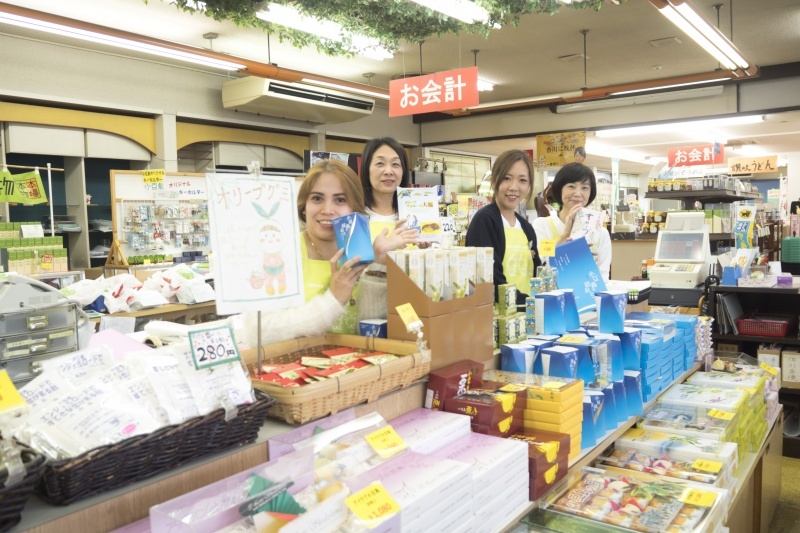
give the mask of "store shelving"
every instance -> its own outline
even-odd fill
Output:
[[[645,194],[645,198],[652,199],[677,200],[695,199],[698,200],[728,202],[757,199],[761,197],[760,193],[749,193],[723,189],[702,189],[700,190],[678,191],[649,191]]]

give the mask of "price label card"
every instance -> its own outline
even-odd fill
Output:
[[[23,238],[39,238],[44,236],[43,228],[41,224],[25,224],[20,227]]]
[[[778,370],[773,367],[765,362],[762,361],[759,366],[759,367],[767,372],[773,376],[777,376],[778,374]]]
[[[447,234],[456,234],[456,225],[454,217],[440,217],[440,220],[442,228],[442,233]]]
[[[27,405],[27,403],[17,390],[6,370],[0,370],[0,413],[23,407]]]
[[[717,495],[712,492],[695,489],[688,489],[679,497],[679,501],[692,505],[703,507],[710,507],[714,504]]]
[[[715,474],[720,472],[723,466],[723,463],[719,461],[708,460],[704,459],[698,459],[693,462],[692,467],[697,470],[715,473]]]
[[[566,384],[562,382],[551,381],[543,384],[543,388],[556,390],[564,387]]]
[[[197,370],[217,365],[240,361],[241,357],[230,326],[224,326],[216,328],[189,332],[189,339],[194,365]]]
[[[544,239],[538,242],[538,250],[541,257],[555,257],[556,239]]]
[[[360,520],[370,527],[379,523],[383,520],[401,511],[400,506],[378,481],[344,499],[346,504]]]
[[[558,342],[571,343],[573,344],[578,343],[583,343],[587,342],[587,338],[576,335],[565,335],[560,338]]]
[[[40,265],[43,270],[53,270],[53,254],[43,254],[41,258]]]
[[[409,332],[411,332],[422,326],[422,322],[409,302],[407,303],[396,307],[398,314]]]
[[[383,458],[388,458],[406,449],[407,445],[392,426],[388,425],[380,429],[365,436],[365,438],[375,451]]]
[[[165,171],[164,169],[159,169],[155,170],[142,170],[142,176],[145,184],[154,184],[163,183],[163,179]]]
[[[725,420],[732,420],[736,414],[734,413],[717,409],[711,409],[708,413],[709,416],[720,419]]]

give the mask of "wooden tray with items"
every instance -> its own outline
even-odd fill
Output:
[[[271,370],[277,365],[292,365],[310,357],[315,359],[326,356],[323,352],[349,347],[356,356],[369,356],[373,351],[398,356],[391,360],[377,364],[368,364],[349,373],[339,372],[334,376],[310,383],[287,386],[266,381],[270,372],[258,373],[255,350],[245,355],[254,387],[266,392],[277,401],[269,410],[269,415],[293,424],[301,424],[324,417],[355,405],[376,400],[383,394],[407,387],[430,372],[430,360],[425,360],[419,351],[416,343],[368,337],[332,334],[302,338],[264,346],[262,369]]]

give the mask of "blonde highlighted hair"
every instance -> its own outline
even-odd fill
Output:
[[[318,162],[310,169],[303,181],[298,193],[297,202],[298,215],[302,221],[306,222],[305,212],[306,204],[315,184],[323,174],[331,174],[339,178],[348,205],[354,212],[365,213],[364,191],[356,173],[348,166],[342,162],[334,159],[327,159]]]

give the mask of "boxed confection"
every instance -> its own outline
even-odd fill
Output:
[[[557,486],[540,505],[541,523],[532,517],[534,524],[546,523],[566,515],[570,515],[570,531],[601,531],[621,528],[651,533],[659,533],[676,531],[697,533],[705,531],[715,531],[722,526],[729,501],[728,491],[714,487],[678,480],[667,480],[654,475],[609,467],[602,469],[586,467],[581,471],[570,475]]]
[[[565,305],[564,294],[560,292],[552,291],[535,295],[535,321],[537,334],[554,335],[561,335],[567,332],[565,321]]]
[[[573,406],[561,412],[549,412],[526,408],[523,413],[524,420],[538,421],[550,424],[554,424],[565,428],[573,426],[576,421],[581,419],[582,415],[582,407],[580,403],[575,403]]]
[[[411,450],[420,453],[432,453],[457,441],[470,434],[470,417],[465,415],[450,412],[438,411],[422,408],[417,408],[392,420],[391,425]]]
[[[447,411],[454,413],[459,413],[467,415],[471,418],[471,425],[488,428],[488,434],[497,435],[504,435],[522,426],[523,413],[526,391],[522,389],[518,391],[507,391],[492,389],[474,389],[448,400],[446,407]]]
[[[356,419],[354,407],[318,420],[312,423],[306,424],[270,438],[267,442],[268,446],[268,451],[270,459],[274,459],[293,452],[297,449],[306,445],[309,439],[318,433],[342,426]]]
[[[738,469],[738,447],[736,443],[730,442],[723,442],[705,439],[686,438],[685,436],[636,428],[631,428],[616,441],[615,446],[619,448],[628,448],[648,454],[659,454],[667,450],[671,453],[677,453],[688,459],[706,459],[720,461],[731,467],[733,473]]]
[[[605,396],[605,400],[604,403],[606,411],[606,419],[610,429],[614,428],[627,420],[627,406],[618,405],[613,383],[603,387],[602,391]],[[625,398],[620,398],[621,401],[626,401]]]
[[[722,410],[708,405],[704,406],[691,406],[673,405],[665,403],[657,403],[645,412],[638,423],[639,428],[647,430],[682,435],[689,437],[728,442],[736,441],[741,418],[739,412]]]
[[[594,447],[600,439],[601,440],[607,430],[606,425],[606,414],[604,408],[605,397],[602,391],[591,390],[585,389],[583,399],[583,415],[581,436],[582,448]]]
[[[522,429],[512,434],[508,438],[522,441],[528,444],[528,461],[530,477],[530,499],[535,500],[541,497],[552,485],[565,476],[568,468],[568,458],[571,448],[569,435],[565,433],[550,432],[531,429]]]
[[[539,356],[542,349],[552,346],[551,342],[531,339],[517,344],[503,344],[500,348],[500,369],[506,371],[524,373],[533,373],[534,369],[534,363]]]
[[[755,389],[763,395],[764,390],[767,380],[767,373],[761,369],[754,368],[754,372],[739,372],[733,373],[712,371],[708,372],[699,371],[694,373],[687,379],[687,383],[695,385],[701,385],[709,387],[739,389],[737,388]]]
[[[688,384],[679,384],[669,388],[658,400],[663,403],[699,407],[712,405],[719,409],[727,411],[736,411],[742,407],[746,406],[751,396],[747,391],[703,386]]]
[[[625,327],[623,332],[619,334],[622,349],[624,370],[640,370],[641,347],[642,339],[642,330],[630,327]]]
[[[598,317],[598,327],[600,332],[609,333],[620,333],[624,332],[625,322],[625,313],[628,295],[627,291],[612,291],[599,291],[595,293],[596,306]]]
[[[357,256],[361,258],[359,264],[365,264],[372,263],[375,259],[369,227],[369,217],[360,213],[350,213],[350,214],[335,218],[332,222],[336,240],[337,247],[344,250],[344,255],[340,258],[340,263],[343,264]]]
[[[551,413],[560,414],[582,405],[582,394],[578,394],[562,402],[558,402],[541,399],[536,399],[529,397],[526,401],[526,409],[544,413]]]
[[[608,355],[608,344],[602,342],[597,339],[591,338],[584,334],[575,334],[571,333],[562,337],[556,342],[555,346],[565,346],[574,348],[578,351],[577,364],[577,378],[583,380],[585,384],[594,383],[598,378],[602,361],[605,370],[607,371]]]
[[[622,350],[622,344],[619,336],[615,334],[603,333],[596,330],[589,330],[588,334],[590,337],[608,342],[608,361],[607,365],[610,370],[610,376],[609,381],[621,381],[623,378],[623,372],[624,368]]]
[[[641,371],[636,371],[624,370],[624,382],[625,395],[627,402],[627,410],[629,416],[637,416],[642,414],[643,410],[643,399],[641,379]]]
[[[541,400],[561,404],[568,404],[576,398],[582,398],[583,384],[581,380],[534,374],[524,374],[492,370],[484,371],[484,380],[521,385],[525,387],[528,400]]]
[[[456,396],[472,388],[480,388],[481,380],[484,369],[484,364],[469,360],[463,360],[430,372],[424,405],[427,409],[444,410],[447,400]]]
[[[550,346],[552,347],[543,348],[534,362],[533,370],[534,374],[574,379],[578,377],[577,373],[579,357],[579,352],[577,348],[569,346]]]

